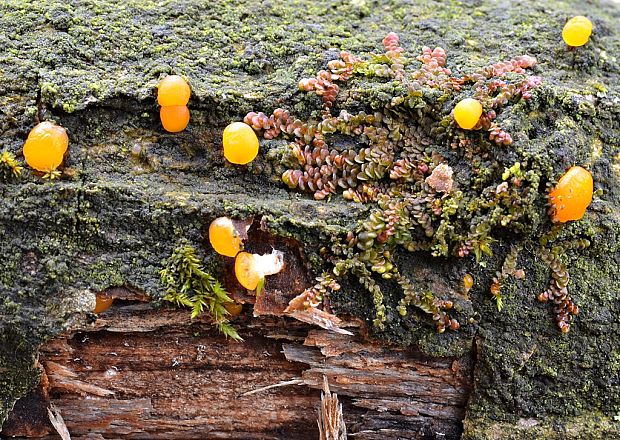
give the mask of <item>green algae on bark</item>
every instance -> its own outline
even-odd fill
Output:
[[[586,236],[593,244],[587,251],[563,255],[571,276],[571,292],[581,311],[569,335],[558,335],[550,309],[537,303],[536,295],[545,289],[550,273],[541,261],[537,241],[525,239],[517,264],[526,269],[526,280],[509,279],[503,283],[504,309],[499,313],[487,290],[516,236],[500,236],[484,269],[473,258],[432,261],[422,253],[398,256],[399,268],[421,283],[449,294],[468,271],[477,281],[470,293],[474,322],[451,334],[438,335],[415,314],[389,323],[376,337],[419,346],[429,354],[450,356],[475,348],[477,355],[476,382],[465,425],[466,438],[492,438],[498,428],[541,437],[539,420],[554,420],[553,429],[575,438],[603,438],[620,434],[612,416],[620,412],[619,316],[620,186],[619,7],[604,3],[585,7],[582,2],[514,2],[468,1],[432,2],[362,1],[261,3],[223,1],[204,3],[188,0],[166,5],[145,1],[114,2],[103,0],[25,2],[6,0],[0,5],[0,106],[0,148],[19,155],[23,140],[38,116],[56,121],[69,130],[71,151],[62,180],[46,184],[25,168],[21,181],[0,182],[0,253],[4,256],[0,265],[0,420],[4,419],[14,400],[36,382],[35,355],[38,344],[83,319],[94,303],[94,292],[111,286],[132,285],[160,299],[163,292],[158,273],[177,241],[185,237],[198,246],[210,220],[222,214],[241,217],[260,213],[272,232],[301,241],[316,269],[320,267],[319,248],[336,235],[345,233],[368,215],[367,209],[334,197],[327,205],[290,192],[276,181],[282,171],[268,159],[269,152],[286,146],[273,141],[263,144],[263,152],[247,173],[223,163],[219,142],[222,127],[252,110],[285,107],[306,118],[318,107],[318,99],[297,91],[297,82],[325,67],[343,49],[359,55],[374,52],[388,31],[399,33],[402,47],[415,54],[423,45],[444,47],[449,54],[448,67],[458,74],[522,54],[535,56],[545,82],[526,106],[519,104],[504,123],[515,141],[498,160],[508,167],[521,157],[535,157],[541,174],[558,177],[572,163],[589,164],[600,192],[584,220],[565,226],[565,237]],[[189,131],[173,137],[160,131],[153,89],[163,73],[183,74],[190,79],[194,94]],[[559,35],[566,19],[578,13],[591,17],[595,31],[589,44],[576,51],[567,51]],[[333,298],[335,308],[373,320],[372,305],[369,295],[346,286]],[[380,104],[393,93],[389,88],[362,84],[348,100],[364,108]],[[394,314],[401,294],[385,288],[386,309]],[[531,227],[540,228],[548,220],[540,216]]]

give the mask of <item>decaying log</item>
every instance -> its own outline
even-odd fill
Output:
[[[620,215],[620,9],[616,1],[492,1],[355,0],[237,1],[0,0],[0,153],[24,168],[0,167],[0,436],[57,437],[47,409],[54,404],[73,438],[160,438],[317,439],[316,420],[324,376],[341,401],[350,439],[459,438],[466,440],[620,439]],[[285,109],[298,126],[319,127],[325,94],[298,90],[353,56],[371,62],[353,73],[340,70],[332,115],[345,124],[339,128],[324,125],[325,146],[299,156],[295,136],[260,134],[260,155],[246,167],[227,163],[222,153],[222,130],[250,113]],[[182,243],[191,243],[203,264],[246,309],[234,322],[245,342],[237,345],[215,333],[209,321],[134,301],[161,301],[166,291],[160,272]],[[231,260],[216,255],[206,236],[211,221],[221,216],[254,221],[245,250],[254,253],[284,251],[287,269],[270,277],[259,299],[238,285]],[[372,273],[363,280],[351,272],[338,277],[342,288],[325,301],[353,336],[330,334],[284,316],[289,301],[309,288],[348,251]],[[547,216],[548,191],[573,164],[590,170],[594,180],[594,197],[584,219],[557,227]],[[27,165],[22,148],[30,130],[40,121],[53,121],[66,129],[71,142],[57,180],[48,181]],[[163,130],[155,91],[161,79],[170,74],[184,75],[191,87],[191,125],[179,134]],[[459,130],[451,116],[456,103],[466,97],[480,97],[499,125],[491,130]],[[538,299],[560,277],[578,310],[567,335],[559,331],[555,307]],[[390,226],[367,242],[369,228],[391,225],[401,198],[407,162],[412,163],[415,207],[392,242]],[[587,45],[569,49],[562,40],[562,26],[574,15],[587,15],[594,25]],[[450,328],[438,335],[431,315],[415,304],[429,294],[450,302]],[[324,164],[345,152],[371,158],[369,174],[352,170],[330,174]],[[453,171],[451,194],[419,192],[433,168],[444,163]],[[315,201],[312,186],[291,188],[288,174],[308,171],[316,173],[310,185],[338,184],[337,194]],[[89,328],[97,292],[105,290],[118,301]],[[390,189],[388,199],[357,203],[348,185],[357,191]],[[435,52],[440,82],[427,75],[425,45]],[[478,75],[534,62],[524,75],[510,70],[479,83]],[[511,259],[521,273],[497,284]],[[358,137],[357,119],[364,114],[374,121]],[[145,293],[143,298],[118,290],[113,286],[131,286]],[[296,310],[294,316],[307,321],[326,317]],[[353,315],[369,327],[346,326]],[[510,133],[512,145],[496,142]]]
[[[54,339],[42,347],[40,357],[48,379],[38,391],[51,397],[18,404],[5,428],[8,435],[49,438],[54,431],[45,420],[48,414],[43,410],[50,402],[57,407],[73,439],[115,438],[146,439],[228,438],[239,439],[317,439],[319,435],[316,420],[324,377],[328,378],[331,389],[340,397],[350,439],[438,438],[459,439],[464,411],[471,385],[472,362],[468,355],[460,359],[430,358],[414,351],[366,342],[358,335],[348,336],[313,328],[286,318],[252,318],[241,314],[236,322],[245,341],[238,344],[225,339],[204,322],[191,322],[186,311],[155,309],[148,305],[130,304],[112,308],[89,329]],[[24,419],[24,413],[39,414],[34,420]],[[48,429],[33,429],[44,424]]]

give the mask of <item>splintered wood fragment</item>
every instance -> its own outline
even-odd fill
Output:
[[[77,379],[78,375],[70,369],[55,362],[49,361],[44,363],[46,373],[49,378],[51,389],[61,389],[67,392],[84,395],[88,394],[103,397],[114,395],[114,392],[82,381]]]
[[[311,307],[300,310],[289,310],[288,307],[285,311],[287,316],[289,316],[306,323],[316,325],[327,330],[344,335],[354,335],[350,332],[341,328],[342,320],[334,315],[324,311]]]
[[[321,405],[319,409],[318,427],[319,427],[320,440],[347,440],[346,428],[341,405],[338,400],[337,394],[332,394],[330,391],[327,377],[323,375],[323,392],[321,396]]]
[[[285,386],[296,385],[300,385],[305,383],[305,381],[301,379],[292,379],[294,380],[279,382],[279,383],[266,386],[246,392],[239,396],[242,397],[249,396],[261,392]]]
[[[48,414],[50,422],[56,430],[60,436],[62,440],[71,440],[70,434],[61,415],[59,411],[54,404],[50,404],[50,406],[48,409]]]

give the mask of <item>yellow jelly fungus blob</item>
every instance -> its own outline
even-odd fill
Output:
[[[587,18],[583,16],[575,16],[569,20],[565,25],[562,32],[562,36],[566,44],[570,46],[577,47],[585,45],[587,43],[592,32],[592,22]]]
[[[160,106],[184,106],[188,103],[191,93],[188,83],[181,77],[177,75],[170,75],[161,80],[158,86],[157,100]]]
[[[245,288],[249,290],[255,290],[260,285],[264,284],[265,276],[275,274],[281,271],[284,266],[283,255],[281,251],[274,250],[271,254],[261,255],[243,252],[238,253],[235,260],[235,274],[240,284]]]
[[[236,229],[231,219],[227,217],[221,217],[216,219],[210,224],[208,234],[210,242],[215,251],[219,254],[230,257],[235,257],[242,247],[242,239],[240,234]]]
[[[473,287],[474,281],[473,276],[468,273],[464,275],[463,279],[463,283],[466,290],[468,291]]]
[[[551,219],[555,223],[581,219],[592,200],[593,192],[593,179],[590,172],[579,166],[573,166],[560,178],[556,186],[549,194],[549,200],[551,207]]]
[[[49,121],[46,121],[39,124],[32,129],[24,145],[23,150],[24,157],[28,165],[37,171],[46,172],[54,171],[62,162],[68,147],[69,140],[65,129]]]
[[[250,126],[242,122],[235,122],[228,125],[223,132],[223,146],[225,158],[230,162],[236,164],[246,164],[252,161],[257,156],[259,148],[259,143],[255,132]]]
[[[246,252],[241,252],[236,256],[235,263],[235,274],[239,283],[245,288],[249,290],[255,290],[261,278],[261,276],[256,269],[256,265],[254,261],[254,255]]]
[[[454,117],[458,125],[463,129],[469,130],[476,126],[482,114],[483,109],[481,104],[478,100],[471,98],[467,98],[460,101],[454,108]]]
[[[161,107],[160,112],[160,118],[163,126],[166,131],[176,133],[184,130],[188,125],[190,118],[190,113],[188,107],[184,105],[177,106],[169,106]]]
[[[96,294],[96,305],[94,311],[95,314],[99,314],[105,311],[110,308],[114,301],[114,298],[111,298],[105,295],[102,295],[98,294],[97,296]]]
[[[228,311],[229,315],[233,317],[240,315],[242,311],[242,304],[241,304],[234,302],[227,302],[223,304],[224,308]]]

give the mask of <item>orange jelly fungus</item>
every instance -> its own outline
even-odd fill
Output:
[[[160,106],[186,106],[189,100],[191,93],[190,87],[186,81],[181,77],[177,75],[170,75],[161,80],[158,86],[157,100]]]
[[[169,106],[161,107],[160,112],[160,118],[163,126],[166,131],[174,133],[182,131],[187,127],[190,119],[190,113],[188,107],[184,105],[177,106]]]
[[[95,314],[99,314],[105,311],[111,307],[114,301],[114,298],[112,298],[102,295],[96,295],[96,305],[94,311]]]
[[[473,277],[468,272],[463,278],[463,283],[466,290],[468,291],[473,287],[474,281]]]
[[[240,284],[245,288],[249,290],[255,290],[261,278],[261,274],[257,271],[256,264],[254,260],[254,255],[246,252],[241,252],[236,256],[235,263],[235,274]]]
[[[62,162],[65,154],[68,148],[69,139],[65,129],[49,121],[45,121],[35,126],[30,132],[23,148],[24,157],[28,165],[37,171],[48,172],[55,170]]]
[[[558,223],[581,219],[592,200],[593,192],[593,179],[590,172],[579,166],[573,166],[562,176],[553,190],[549,193],[549,201],[551,205],[551,218],[553,222]]]
[[[227,302],[223,304],[223,305],[230,315],[230,316],[234,317],[240,315],[242,311],[243,305],[235,302]]]
[[[476,126],[482,114],[483,109],[481,104],[478,100],[471,98],[467,98],[460,101],[454,108],[454,117],[460,128],[470,130]]]
[[[246,164],[252,161],[257,156],[259,149],[259,143],[255,132],[250,126],[242,122],[235,122],[228,125],[223,132],[223,146],[225,158],[230,162],[236,164]]]
[[[210,242],[215,251],[219,254],[230,257],[235,257],[240,251],[242,247],[242,237],[235,227],[232,220],[227,217],[221,217],[216,219],[210,224],[208,234]]]
[[[591,35],[593,26],[591,21],[587,17],[581,16],[576,16],[568,20],[563,29],[562,34],[563,39],[568,46],[577,47],[585,45],[588,41]]]
[[[249,290],[255,290],[264,280],[265,276],[275,274],[281,271],[284,265],[283,258],[283,254],[279,251],[274,250],[271,254],[261,255],[244,252],[237,254],[235,262],[235,272],[237,279],[242,286]]]

